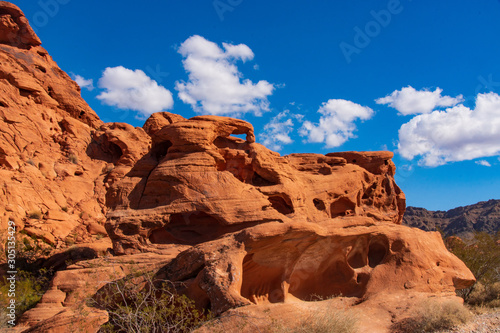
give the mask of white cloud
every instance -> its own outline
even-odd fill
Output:
[[[420,155],[419,164],[433,167],[452,162],[500,155],[500,96],[495,93],[486,94],[478,94],[474,111],[463,105],[459,105],[442,111],[435,111],[431,113],[416,116],[407,123],[403,124],[399,131],[399,139],[398,152],[405,158],[410,160]]]
[[[122,109],[128,109],[138,111],[143,116],[148,116],[153,113],[173,108],[173,100],[171,92],[162,86],[159,85],[141,70],[131,70],[118,65],[118,67],[109,67],[105,69],[102,76],[99,80],[99,87],[106,90],[96,97],[104,103]]]
[[[356,129],[355,121],[359,119],[364,120],[370,119],[374,113],[371,108],[362,106],[353,102],[341,99],[332,99],[322,105],[318,111],[321,115],[318,125],[306,120],[300,130],[300,134],[307,137],[307,142],[325,143],[328,148],[338,147],[344,143],[349,139],[355,137],[354,132]]]
[[[409,86],[402,88],[400,91],[396,90],[389,95],[375,100],[376,104],[387,104],[391,107],[399,111],[400,114],[405,115],[430,113],[438,107],[450,107],[455,105],[464,101],[462,94],[456,97],[445,96],[441,96],[442,89],[438,88],[434,91],[429,91],[428,89],[416,90],[413,87]]]
[[[82,88],[84,88],[90,91],[92,91],[94,88],[93,83],[93,79],[86,79],[80,75],[71,73],[71,76],[74,81]]]
[[[491,165],[488,161],[484,160],[478,160],[480,161],[476,161],[475,163],[482,166],[491,167]]]
[[[254,55],[251,49],[243,44],[235,45],[223,43],[223,50],[216,44],[200,36],[196,35],[190,37],[180,45],[179,52],[184,58],[183,65],[188,74],[188,82],[180,81],[176,83],[176,89],[179,93],[179,98],[185,103],[190,104],[194,111],[201,113],[205,113],[217,115],[237,115],[249,112],[259,115],[269,110],[268,96],[272,94],[275,88],[273,84],[263,80],[256,83],[246,79],[241,82],[242,75],[234,63],[239,60],[243,61],[252,60]]]
[[[271,119],[271,121],[264,126],[264,132],[259,136],[263,139],[262,144],[268,148],[272,150],[278,151],[282,149],[284,144],[290,144],[294,141],[290,138],[290,134],[294,128],[294,120],[299,122],[303,120],[303,115],[290,113],[290,110],[286,110]]]

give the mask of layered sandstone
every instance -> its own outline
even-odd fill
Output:
[[[392,153],[382,152],[331,154],[294,154],[283,157],[255,142],[253,127],[244,121],[214,116],[204,116],[189,119],[171,118],[162,128],[153,131],[151,149],[137,162],[126,176],[112,185],[107,194],[108,217],[106,228],[113,241],[115,253],[161,252],[172,245],[196,245],[255,225],[272,222],[288,223],[294,221],[314,224],[327,219],[337,224],[347,217],[369,217],[376,223],[400,223],[405,210],[405,196],[394,181],[395,167],[391,160]],[[246,140],[231,135],[246,135]],[[151,128],[149,120],[144,128]]]
[[[101,120],[80,96],[80,88],[66,73],[61,70],[41,45],[40,41],[29,25],[21,10],[12,4],[0,1],[0,203],[0,230],[5,230],[9,220],[14,221],[18,231],[24,230],[31,238],[42,240],[41,244],[56,248],[89,241],[106,235],[103,226],[105,219],[105,191],[103,180],[106,175],[106,162],[89,158],[86,151],[92,140],[91,133],[102,125]]]
[[[200,116],[189,119],[167,112],[153,114],[140,129],[124,123],[103,124],[81,97],[79,87],[52,61],[20,10],[14,5],[0,1],[0,180],[0,230],[5,230],[10,219],[34,241],[48,246],[54,255],[43,264],[57,270],[49,289],[40,303],[20,319],[27,332],[68,332],[76,327],[94,333],[107,319],[107,312],[83,306],[85,302],[108,284],[134,271],[153,272],[159,278],[173,281],[202,308],[230,316],[235,310],[254,314],[263,309],[312,309],[312,299],[344,295],[349,306],[363,306],[365,313],[383,313],[381,321],[389,322],[396,309],[383,300],[388,295],[403,302],[399,305],[410,312],[409,293],[448,297],[453,291],[470,285],[475,279],[465,265],[446,250],[438,234],[424,232],[401,225],[405,207],[405,196],[394,180],[396,169],[390,152],[357,152],[280,155],[257,143],[252,125],[242,120],[212,116]]]

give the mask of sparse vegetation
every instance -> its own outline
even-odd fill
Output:
[[[500,307],[500,282],[496,282],[485,286],[481,282],[477,282],[472,291],[468,296],[467,303],[476,306],[496,307]]]
[[[68,159],[70,162],[74,164],[78,164],[78,157],[74,154],[69,154]]]
[[[458,325],[463,324],[472,318],[472,314],[464,306],[457,302],[449,300],[441,301],[434,299],[427,299],[419,304],[415,310],[415,315],[393,325],[392,332],[397,333],[430,332],[446,329],[450,329]]]
[[[292,325],[278,322],[274,323],[271,332],[276,333],[352,333],[357,332],[357,317],[353,310],[341,309],[331,309],[314,312],[305,319],[299,321]]]
[[[21,270],[17,272],[16,281],[16,318],[19,318],[21,314],[35,306],[40,300],[44,293],[47,289],[48,285],[47,270],[42,270],[36,274]],[[8,304],[8,299],[5,297],[8,295],[9,285],[8,281],[4,277],[0,287],[0,305],[2,309],[5,309]]]
[[[193,301],[183,295],[179,295],[168,281],[156,281],[150,273],[135,273],[123,279],[110,283],[99,291],[92,299],[88,301],[88,305],[109,311],[109,322],[104,325],[99,332],[133,332],[142,333],[167,332],[178,333],[189,332],[198,327],[203,323],[210,319],[211,315],[198,311],[195,306]]]
[[[32,160],[34,159],[29,159],[28,158],[27,163],[33,166],[37,167],[36,163]]]
[[[496,306],[500,305],[500,244],[496,243],[500,240],[500,232],[495,236],[482,232],[477,232],[469,239],[461,240],[457,238],[453,238],[447,242],[448,249],[462,260],[475,276],[477,281],[473,286],[459,291],[458,295],[464,298],[466,302],[472,305],[483,305]]]
[[[28,213],[28,217],[31,219],[41,219],[42,215],[41,211],[39,210],[33,210]]]
[[[16,318],[19,319],[22,313],[34,307],[40,300],[46,290],[48,289],[50,280],[53,274],[52,270],[41,268],[37,266],[37,260],[47,253],[38,245],[37,240],[26,236],[24,237],[19,237],[16,254],[16,267],[17,271],[16,278]],[[4,276],[0,281],[0,318],[6,317],[6,307],[9,301],[8,297],[10,284]],[[24,235],[22,232],[20,235]],[[7,321],[1,323],[7,323]]]
[[[62,208],[61,206],[62,211],[67,212],[68,212],[68,207],[67,206],[63,206]]]

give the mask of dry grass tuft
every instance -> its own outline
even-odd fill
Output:
[[[416,307],[414,316],[394,324],[392,332],[404,333],[423,332],[433,332],[439,330],[452,328],[465,323],[472,318],[472,314],[461,304],[455,301],[448,300],[440,301],[433,299],[428,299],[423,301]]]
[[[354,333],[358,331],[357,326],[357,317],[353,310],[337,309],[329,309],[327,310],[314,312],[305,319],[299,321],[293,326],[287,325],[283,323],[275,323],[270,332],[279,333]]]
[[[42,215],[41,211],[37,210],[33,210],[28,213],[28,217],[31,219],[41,219]]]

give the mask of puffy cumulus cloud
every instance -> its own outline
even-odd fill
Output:
[[[491,165],[488,161],[484,160],[478,160],[480,161],[476,161],[475,163],[482,166],[491,167]]]
[[[247,79],[241,81],[242,75],[235,64],[239,60],[245,62],[253,59],[254,55],[251,49],[243,44],[235,45],[224,43],[222,48],[200,36],[196,35],[190,37],[182,43],[178,51],[184,58],[183,63],[184,68],[188,74],[188,82],[180,81],[176,83],[179,98],[185,103],[190,104],[195,112],[219,115],[238,115],[250,112],[260,116],[263,111],[269,111],[268,95],[269,97],[275,88],[273,84],[263,80],[255,83]]]
[[[307,142],[325,143],[328,148],[338,147],[344,143],[349,139],[355,137],[354,132],[356,129],[355,120],[366,120],[371,118],[374,113],[371,108],[362,106],[347,100],[339,99],[332,99],[327,102],[322,104],[318,111],[321,115],[319,123],[315,124],[309,121],[305,121],[299,131],[301,135],[307,137]]]
[[[80,75],[71,73],[71,76],[74,81],[82,88],[84,88],[90,91],[94,90],[93,79],[86,79]]]
[[[130,109],[138,112],[144,117],[156,112],[164,111],[173,107],[173,103],[172,93],[164,87],[159,85],[141,70],[131,70],[118,65],[118,67],[109,67],[104,70],[102,77],[98,80],[99,87],[106,90],[97,96],[104,104],[116,107],[122,109]]]
[[[437,88],[433,91],[425,89],[421,90],[415,90],[413,87],[409,86],[400,90],[396,90],[389,95],[375,100],[376,104],[386,104],[399,111],[399,113],[403,115],[422,114],[430,113],[438,107],[450,107],[458,104],[464,101],[462,94],[456,97],[445,96],[441,96],[442,90],[443,89]]]
[[[295,122],[301,122],[303,118],[303,115],[291,113],[289,110],[285,110],[274,117],[264,127],[264,131],[260,136],[262,140],[262,144],[272,150],[278,151],[282,149],[284,144],[289,144],[294,143],[289,134],[294,130]]]
[[[416,116],[407,123],[403,124],[399,131],[399,137],[398,152],[405,158],[410,160],[419,156],[419,164],[432,167],[442,165],[446,163],[500,155],[500,96],[495,93],[478,94],[476,101],[476,105],[474,110],[464,106],[460,105],[444,110]]]

